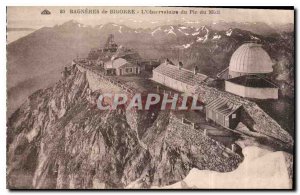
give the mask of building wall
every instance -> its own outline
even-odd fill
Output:
[[[245,97],[245,87],[240,85],[237,85],[231,82],[227,81],[225,81],[225,91],[238,95],[242,97]]]
[[[222,114],[222,113],[217,112],[208,108],[206,110],[206,118],[211,120],[222,126],[227,128],[234,129],[240,121],[241,110],[239,109],[238,109],[234,112],[231,114],[227,116]]]
[[[251,99],[251,97],[259,99],[278,99],[278,89],[276,88],[248,88],[247,86],[246,91],[246,97],[250,97]]]
[[[116,74],[119,75],[126,75],[139,74],[140,72],[140,67],[126,67],[128,68],[132,68],[132,72],[131,73],[127,72],[126,73],[126,68],[121,68],[116,70]]]
[[[241,120],[242,109],[240,108],[238,109],[230,115],[228,117],[229,125],[227,126],[231,129],[235,129],[238,124]]]
[[[215,111],[209,108],[207,108],[206,111],[206,118],[211,120],[222,126],[229,127],[229,121],[226,125],[226,121],[225,123],[227,117],[222,114]]]
[[[99,90],[103,93],[121,93],[122,91],[123,90],[119,87],[102,78],[96,74],[80,66],[77,66],[80,71],[82,72],[86,72],[87,79],[89,84],[89,88],[93,91]]]
[[[247,87],[240,85],[227,81],[225,81],[225,90],[228,92],[238,95],[242,97],[254,98],[259,99],[278,99],[278,88],[261,88]]]
[[[227,126],[225,124],[225,116],[222,114],[217,112],[215,113],[216,115],[216,122],[221,125],[223,126]]]

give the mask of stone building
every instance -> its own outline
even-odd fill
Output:
[[[105,75],[126,75],[139,74],[140,72],[140,66],[134,63],[132,63],[123,58],[118,58],[116,59],[112,58],[112,59],[104,63],[104,67]]]

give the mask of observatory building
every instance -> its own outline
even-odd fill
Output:
[[[209,103],[206,107],[206,120],[211,120],[223,126],[224,127],[233,129],[237,126],[240,121],[241,113],[241,109],[242,105],[236,102],[226,98],[219,97]]]
[[[261,45],[256,43],[245,43],[238,48],[232,55],[228,69],[228,78],[225,82],[225,91],[244,97],[248,98],[261,99],[278,99],[278,87],[270,81],[265,78],[266,75],[273,72],[272,63],[271,59],[267,52],[263,49]]]
[[[178,91],[188,94],[194,94],[199,84],[206,81],[209,78],[205,75],[197,72],[197,68],[193,68],[195,69],[193,71],[189,70],[183,68],[183,65],[180,61],[177,66],[172,63],[168,58],[166,61],[153,70],[153,77],[152,79],[156,82],[171,88]]]

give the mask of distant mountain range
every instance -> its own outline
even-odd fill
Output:
[[[98,48],[103,46],[109,34],[114,34],[116,43],[132,48],[139,52],[142,57],[147,58],[169,58],[175,62],[182,61],[187,69],[198,65],[200,72],[213,77],[220,71],[227,67],[232,53],[242,44],[247,41],[256,41],[262,43],[274,62],[274,80],[279,82],[280,79],[292,86],[294,82],[293,80],[294,54],[294,36],[293,25],[289,24],[275,28],[269,26],[263,23],[234,23],[220,22],[207,25],[201,25],[197,23],[184,23],[187,25],[165,25],[146,29],[140,28],[136,29],[123,25],[111,23],[93,26],[88,26],[72,20],[61,25],[57,25],[53,27],[45,27],[38,30],[7,45],[8,93],[8,114],[15,110],[26,97],[39,88],[43,88],[57,81],[60,76],[60,72],[64,66],[71,63],[71,60],[77,56],[85,57],[92,48]]]
[[[225,30],[229,28],[238,28],[242,30],[250,31],[256,34],[264,35],[268,35],[285,32],[290,32],[294,30],[294,24],[291,23],[274,26],[269,25],[263,22],[256,22],[252,23],[248,22],[232,22],[218,21],[220,22],[213,23],[209,25],[212,29],[217,30]]]
[[[37,29],[32,28],[9,28],[8,26],[7,30],[8,32],[13,31],[33,31]]]

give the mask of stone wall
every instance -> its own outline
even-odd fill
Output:
[[[212,166],[210,167],[205,167],[211,170],[216,170],[221,172],[232,171],[237,164],[242,161],[243,157],[239,154],[234,152],[227,148],[221,143],[213,139],[206,135],[203,131],[199,130],[195,130],[192,126],[188,124],[182,123],[182,121],[171,114],[170,117],[170,121],[168,127],[167,126],[168,131],[168,135],[165,142],[172,144],[172,147],[177,146],[183,146],[182,140],[176,139],[177,136],[181,136],[189,142],[186,142],[192,145],[192,146],[196,146],[194,150],[200,150],[202,154],[201,158],[205,159],[205,162],[210,162],[205,166]]]
[[[121,87],[102,77],[98,75],[94,72],[88,69],[83,67],[84,66],[77,65],[78,69],[82,72],[85,72],[86,74],[89,85],[89,88],[93,91],[100,90],[100,93],[129,93]],[[126,110],[125,113],[127,122],[131,128],[132,129],[137,133],[138,139],[144,133],[141,129],[141,125],[143,125],[140,119],[142,114],[137,111],[137,110],[133,108],[134,109]],[[141,130],[142,132],[139,131]]]
[[[98,75],[91,71],[84,68],[80,66],[77,66],[80,71],[82,72],[86,72],[87,79],[89,84],[89,88],[93,91],[100,90],[102,94],[103,93],[121,93],[123,89],[113,84],[107,80],[102,78]]]

